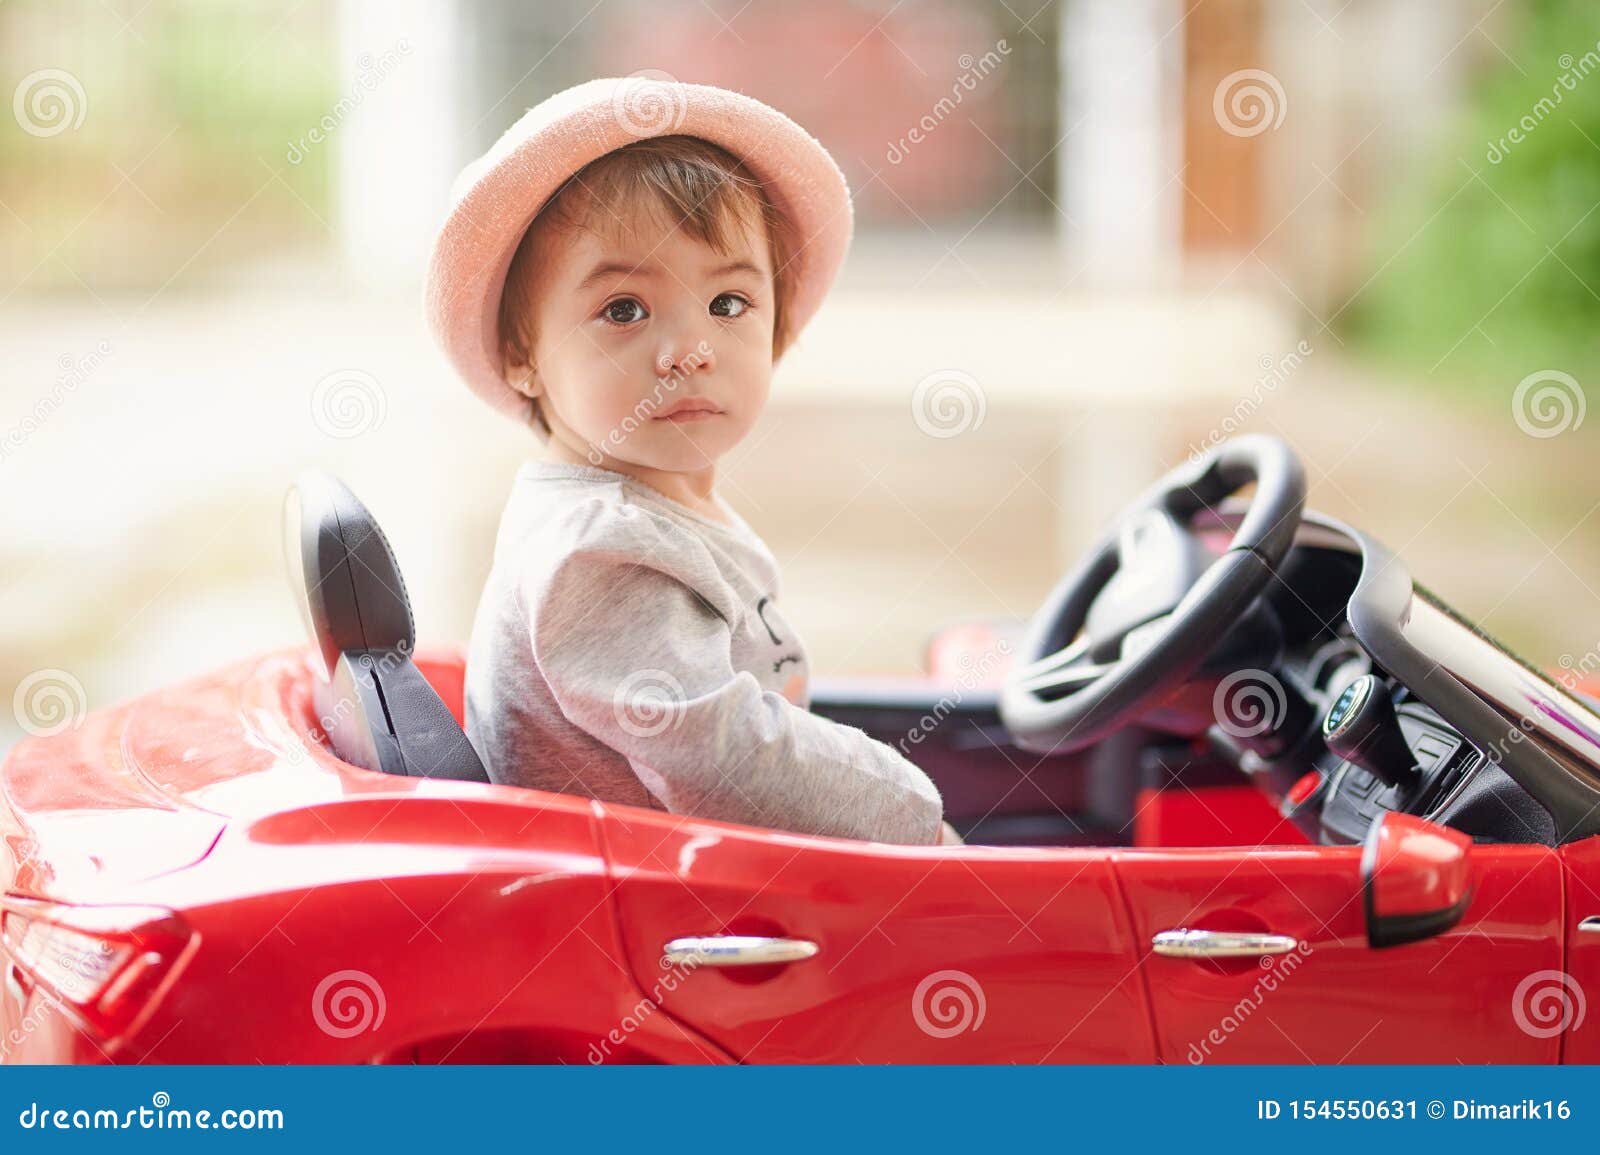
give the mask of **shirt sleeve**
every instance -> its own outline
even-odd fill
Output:
[[[544,581],[524,591],[529,600],[531,641],[536,664],[565,718],[625,757],[648,790],[671,812],[814,834],[918,845],[939,842],[943,800],[924,771],[862,731],[810,714],[731,665],[730,590],[693,534],[636,509],[623,509],[629,517],[595,526]]]

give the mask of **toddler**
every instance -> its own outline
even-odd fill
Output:
[[[556,95],[532,110],[464,174],[434,252],[427,289],[430,323],[457,369],[479,395],[536,430],[541,452],[519,468],[499,526],[493,565],[475,620],[467,662],[466,731],[495,781],[764,827],[905,844],[958,842],[930,778],[888,746],[809,712],[807,651],[779,609],[779,568],[762,540],[717,493],[717,463],[751,431],[766,404],[774,363],[819,305],[848,248],[852,213],[844,179],[822,146],[786,117],[752,99],[717,88],[633,78],[593,81]]]

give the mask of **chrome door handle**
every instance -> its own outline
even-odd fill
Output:
[[[817,955],[819,948],[816,943],[807,940],[758,936],[714,935],[677,938],[666,943],[663,949],[663,961],[676,965],[689,963],[716,967],[762,965],[800,961]]]
[[[1181,928],[1157,933],[1152,940],[1152,952],[1168,957],[1187,958],[1225,958],[1283,954],[1295,950],[1299,942],[1290,936],[1259,932],[1208,931],[1201,929]]]

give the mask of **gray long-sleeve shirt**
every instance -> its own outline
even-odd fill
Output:
[[[924,845],[938,842],[943,801],[925,772],[857,729],[809,713],[806,649],[777,609],[778,566],[760,538],[735,513],[732,527],[706,517],[623,475],[587,466],[528,462],[519,469],[501,520],[491,573],[478,608],[469,649],[465,690],[466,732],[495,781],[718,819],[807,833]]]

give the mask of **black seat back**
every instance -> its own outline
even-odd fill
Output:
[[[311,638],[318,649],[327,681],[317,687],[316,706],[334,753],[351,764],[396,775],[489,782],[484,766],[450,711],[412,661],[416,635],[411,609],[396,558],[375,518],[343,483],[325,472],[311,471],[301,476],[285,498],[285,529],[290,573]]]

